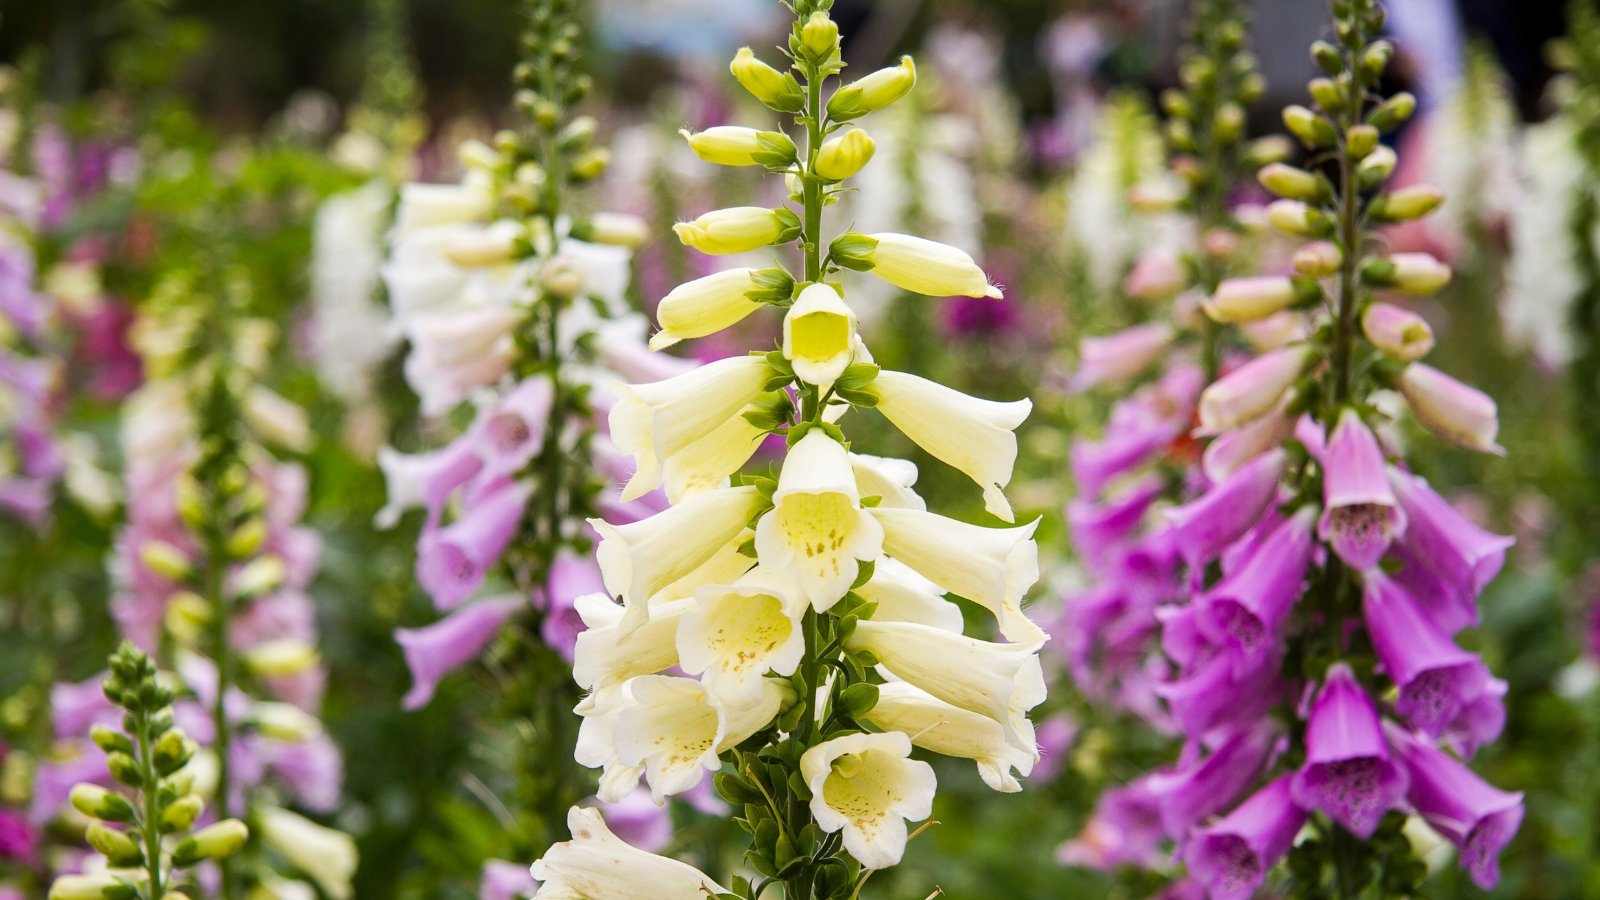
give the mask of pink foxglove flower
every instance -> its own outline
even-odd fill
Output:
[[[1302,808],[1319,810],[1362,839],[1370,838],[1384,812],[1400,805],[1409,782],[1404,768],[1391,759],[1381,731],[1377,710],[1346,664],[1339,663],[1330,668],[1321,689],[1312,704],[1306,737],[1306,763],[1290,783],[1293,797]]]
[[[1164,322],[1153,322],[1133,326],[1115,334],[1097,338],[1086,338],[1081,343],[1080,351],[1082,359],[1078,370],[1071,379],[1071,388],[1076,391],[1082,391],[1098,385],[1126,381],[1136,376],[1159,359],[1167,350],[1175,335],[1173,328]]]
[[[525,604],[521,598],[512,595],[482,600],[456,611],[446,618],[422,628],[396,630],[395,638],[404,652],[412,678],[412,687],[403,700],[404,709],[413,710],[427,705],[444,676],[475,658],[500,631],[506,620]]]
[[[1413,724],[1432,735],[1438,735],[1459,713],[1484,690],[1489,677],[1485,665],[1473,654],[1458,647],[1430,622],[1411,596],[1389,577],[1375,571],[1366,573],[1362,613],[1372,645],[1389,678],[1399,687],[1398,713]]]
[[[1505,450],[1495,442],[1498,429],[1497,409],[1494,401],[1482,392],[1456,380],[1438,370],[1419,362],[1410,364],[1401,374],[1398,386],[1419,421],[1431,431],[1466,448],[1503,456]]]
[[[1235,470],[1200,498],[1168,511],[1167,516],[1171,522],[1175,546],[1190,566],[1201,566],[1218,556],[1224,549],[1251,529],[1277,495],[1279,482],[1288,465],[1288,455],[1283,449],[1273,449],[1258,456]]]
[[[1144,781],[1157,802],[1161,820],[1167,836],[1175,840],[1184,840],[1192,826],[1227,807],[1254,782],[1278,737],[1277,731],[1268,721],[1249,724],[1218,745],[1210,755],[1175,770],[1154,773]]]
[[[1309,506],[1277,526],[1260,544],[1245,564],[1204,595],[1198,624],[1209,639],[1225,647],[1241,667],[1250,667],[1262,664],[1275,646],[1278,632],[1299,594],[1312,554],[1312,523],[1315,513]]]
[[[1362,572],[1375,566],[1388,549],[1391,540],[1405,530],[1406,518],[1390,487],[1381,450],[1372,432],[1353,409],[1344,409],[1321,457],[1324,483],[1324,509],[1318,525],[1318,535],[1352,568]]]
[[[532,487],[513,483],[499,487],[478,498],[457,520],[448,526],[425,531],[419,544],[416,568],[418,579],[440,609],[452,609],[469,596],[483,581],[488,569],[500,556],[518,530]]]
[[[1429,487],[1421,477],[1390,469],[1390,482],[1408,521],[1404,542],[1417,560],[1468,597],[1476,597],[1498,573],[1504,562],[1506,550],[1515,542],[1512,538],[1493,534],[1472,523]]]
[[[1270,783],[1222,819],[1195,832],[1184,855],[1192,877],[1206,886],[1211,900],[1246,900],[1262,884],[1269,869],[1286,854],[1306,818],[1306,813],[1295,804],[1290,795],[1289,776],[1283,776]]]
[[[1478,886],[1487,890],[1499,882],[1498,855],[1516,833],[1523,816],[1522,794],[1501,791],[1485,783],[1469,769],[1422,738],[1408,733],[1394,724],[1385,724],[1385,731],[1393,748],[1410,773],[1409,802],[1425,820],[1459,848],[1461,866]]]
[[[1271,411],[1315,357],[1315,350],[1308,344],[1297,344],[1264,354],[1228,373],[1203,391],[1200,398],[1199,415],[1202,434],[1215,434],[1245,424]]]

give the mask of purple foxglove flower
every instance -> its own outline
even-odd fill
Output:
[[[484,465],[472,441],[459,439],[449,445],[436,451],[419,454],[403,454],[386,447],[378,451],[378,464],[385,477],[387,502],[373,519],[379,528],[393,527],[405,511],[422,506],[428,511],[428,522],[438,522],[450,495],[475,477]]]
[[[39,836],[37,831],[19,812],[8,810],[0,810],[0,862],[18,863],[25,867],[30,866],[35,862]]]
[[[483,600],[460,610],[432,625],[414,629],[396,629],[395,638],[403,649],[414,684],[402,702],[406,710],[419,709],[430,701],[440,680],[448,673],[476,657],[499,632],[506,619],[522,607],[525,601],[517,596],[503,596]]]
[[[1167,511],[1175,546],[1191,568],[1203,566],[1252,527],[1276,496],[1279,481],[1287,467],[1288,455],[1283,449],[1276,449],[1264,453],[1242,466],[1198,499]]]
[[[673,828],[669,808],[655,805],[648,788],[640,786],[615,803],[601,803],[600,808],[603,816],[612,833],[634,847],[653,853],[661,850],[670,843],[673,835]]]
[[[1097,502],[1082,496],[1073,499],[1067,506],[1066,516],[1075,544],[1087,560],[1103,560],[1111,554],[1117,544],[1125,539],[1138,527],[1152,503],[1163,491],[1164,481],[1160,476],[1150,475],[1103,502]]]
[[[1144,253],[1139,257],[1123,283],[1123,291],[1130,297],[1141,300],[1155,301],[1169,299],[1177,294],[1190,283],[1190,277],[1181,260],[1170,251],[1157,250]]]
[[[1385,731],[1393,748],[1410,772],[1408,799],[1417,812],[1436,830],[1459,848],[1461,865],[1479,887],[1488,890],[1499,881],[1498,855],[1514,836],[1523,817],[1523,794],[1501,791],[1484,782],[1467,767],[1420,738],[1391,723],[1385,723]]]
[[[1057,860],[1064,864],[1111,871],[1126,865],[1149,868],[1157,864],[1159,846],[1163,837],[1158,801],[1149,791],[1146,778],[1102,793],[1092,814],[1079,835],[1063,844],[1057,852]]]
[[[1213,435],[1240,426],[1273,410],[1283,395],[1294,383],[1314,358],[1314,351],[1308,344],[1297,344],[1266,353],[1226,374],[1204,390],[1199,401],[1200,434]]]
[[[1295,802],[1305,809],[1319,809],[1344,828],[1365,840],[1371,837],[1384,813],[1400,805],[1409,782],[1405,770],[1390,758],[1381,730],[1377,709],[1346,664],[1340,662],[1329,669],[1323,685],[1312,704],[1306,735],[1306,764],[1292,777],[1291,790]]]
[[[32,797],[26,818],[35,825],[46,825],[65,809],[72,787],[81,782],[104,785],[111,783],[106,769],[105,753],[90,742],[84,740],[78,747],[78,755],[67,758],[40,760],[35,771]]]
[[[1458,647],[1429,621],[1412,597],[1388,576],[1373,570],[1366,574],[1362,613],[1369,637],[1387,676],[1400,688],[1396,711],[1415,726],[1436,737],[1462,710],[1484,690],[1490,675],[1478,657]]]
[[[54,734],[59,739],[87,735],[91,726],[98,723],[115,724],[122,718],[104,694],[103,683],[107,673],[102,672],[82,682],[58,682],[50,688],[50,708],[54,721]]]
[[[1265,722],[1255,722],[1244,727],[1219,745],[1210,755],[1179,768],[1153,773],[1144,780],[1156,799],[1162,824],[1167,836],[1175,840],[1183,840],[1192,826],[1231,804],[1255,779],[1265,763],[1277,737],[1275,729]]]
[[[1399,507],[1386,475],[1383,454],[1372,432],[1355,411],[1348,408],[1342,411],[1323,455],[1324,509],[1318,525],[1318,534],[1350,567],[1362,572],[1375,566],[1387,550],[1392,539],[1406,529],[1406,516]]]
[[[1161,421],[1149,421],[1132,424],[1125,428],[1108,427],[1106,436],[1098,441],[1079,441],[1074,443],[1069,452],[1071,472],[1084,496],[1096,495],[1110,482],[1144,464],[1159,450],[1179,435],[1183,426]]]
[[[483,463],[480,479],[495,479],[515,475],[542,449],[554,396],[551,381],[545,377],[532,377],[524,380],[503,396],[490,408],[483,411],[468,435]]]
[[[1026,304],[1018,302],[1014,293],[1008,298],[1011,302],[993,303],[989,297],[973,298],[962,296],[947,297],[942,303],[940,322],[945,333],[958,338],[978,338],[1002,334],[1016,330],[1023,318],[1022,311],[1027,308]],[[985,270],[994,273],[994,269],[990,267]]]
[[[1069,382],[1069,390],[1076,393],[1084,391],[1101,384],[1122,382],[1132,378],[1159,359],[1170,345],[1174,335],[1173,327],[1163,322],[1153,322],[1133,326],[1118,333],[1096,338],[1085,338],[1080,345],[1081,364]]]
[[[484,862],[479,891],[479,900],[523,900],[523,898],[532,897],[536,890],[535,883],[527,865],[496,859],[490,859]]]
[[[1294,421],[1286,411],[1287,404],[1281,402],[1277,408],[1238,427],[1219,434],[1206,447],[1202,455],[1202,472],[1213,482],[1220,482],[1251,459],[1283,444],[1293,433]]]
[[[516,533],[532,490],[530,485],[512,483],[482,496],[453,523],[443,528],[425,529],[419,542],[416,572],[419,581],[440,609],[453,609],[481,584],[489,567],[497,560]]]
[[[1224,647],[1237,664],[1250,667],[1259,665],[1271,654],[1277,634],[1299,594],[1312,554],[1311,528],[1316,514],[1314,508],[1306,507],[1282,523],[1269,535],[1264,538],[1244,565],[1226,577],[1203,596],[1199,626],[1209,639]]]
[[[545,643],[560,654],[570,663],[573,657],[577,636],[585,627],[575,605],[577,598],[586,594],[607,594],[600,570],[593,558],[565,550],[560,552],[552,563],[545,591],[541,599],[544,616],[541,628],[541,636]]]
[[[49,484],[30,478],[0,478],[0,510],[6,511],[36,528],[41,527],[48,521],[52,502],[52,492]]]
[[[1412,362],[1401,374],[1398,386],[1419,422],[1437,435],[1466,448],[1496,455],[1504,455],[1505,450],[1495,442],[1498,426],[1496,405],[1488,395],[1420,362]]]
[[[1495,741],[1503,730],[1506,720],[1504,700],[1509,685],[1503,680],[1491,678],[1477,698],[1466,704],[1455,720],[1448,726],[1440,737],[1440,743],[1464,758],[1471,758],[1479,748]]]
[[[1246,900],[1262,884],[1269,869],[1286,854],[1307,817],[1290,796],[1290,776],[1285,775],[1268,784],[1222,819],[1195,832],[1183,853],[1191,877],[1205,885],[1212,900]]]
[[[1491,533],[1475,525],[1432,490],[1423,478],[1390,468],[1390,481],[1395,495],[1407,516],[1408,524],[1403,540],[1415,559],[1426,565],[1469,598],[1475,598],[1498,573],[1504,562],[1505,552],[1514,542],[1512,538]]]
[[[260,741],[257,750],[266,771],[284,783],[298,804],[313,812],[331,814],[339,808],[343,783],[342,758],[338,747],[328,735],[324,734],[308,740],[291,742],[267,739]]]
[[[1060,713],[1048,717],[1036,726],[1035,737],[1040,757],[1028,777],[1030,781],[1041,784],[1047,784],[1055,779],[1063,770],[1068,758],[1068,753],[1074,744],[1078,733],[1078,724],[1068,713]]]
[[[1391,556],[1400,566],[1390,575],[1417,603],[1429,620],[1445,635],[1453,636],[1464,628],[1478,625],[1478,611],[1474,596],[1465,593],[1461,586],[1446,579],[1421,559],[1405,542],[1401,540],[1392,547]]]
[[[1156,611],[1156,616],[1162,627],[1161,642],[1162,651],[1179,666],[1187,669],[1197,664],[1212,645],[1202,632],[1198,622],[1200,614],[1199,608],[1196,604],[1185,603],[1159,607]]]
[[[1167,702],[1173,718],[1186,735],[1200,736],[1231,723],[1248,722],[1258,717],[1282,689],[1276,674],[1276,661],[1271,654],[1265,655],[1260,664],[1240,671],[1236,662],[1226,653],[1217,653],[1186,670],[1179,679],[1156,686],[1156,693]]]

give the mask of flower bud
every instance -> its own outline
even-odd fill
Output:
[[[857,341],[855,314],[832,286],[825,284],[812,284],[803,289],[784,317],[782,329],[782,351],[800,380],[825,390],[833,384],[851,363]]]
[[[1335,113],[1343,109],[1346,103],[1346,94],[1332,79],[1319,77],[1308,82],[1308,90],[1314,101],[1325,111]]]
[[[1440,190],[1430,185],[1419,184],[1406,187],[1375,200],[1369,210],[1375,219],[1394,222],[1414,220],[1429,215],[1443,203],[1445,198]]]
[[[103,873],[66,875],[57,878],[51,885],[47,900],[131,900],[138,896],[136,889],[112,875]]]
[[[132,805],[126,797],[95,785],[80,783],[72,788],[69,796],[71,804],[76,810],[93,819],[115,822],[127,822],[133,820],[135,812]]]
[[[1344,60],[1342,55],[1336,47],[1327,41],[1319,40],[1311,44],[1311,59],[1325,72],[1330,75],[1340,74],[1344,69]]]
[[[830,256],[839,265],[859,271],[870,271],[892,284],[905,290],[929,296],[957,296],[1001,298],[1001,289],[990,284],[984,272],[969,255],[957,248],[921,238],[893,233],[866,235],[848,233],[837,238],[830,246]]]
[[[724,166],[745,166],[760,165],[772,168],[780,168],[794,164],[798,149],[788,136],[779,132],[764,131],[738,126],[716,126],[699,132],[679,131],[694,152],[704,161]]]
[[[1336,142],[1336,135],[1331,124],[1308,108],[1298,105],[1292,105],[1285,108],[1283,115],[1283,121],[1288,130],[1307,147],[1311,149],[1323,149],[1334,146]]]
[[[130,755],[120,752],[107,753],[106,765],[109,772],[115,780],[122,784],[136,788],[144,788],[144,779],[142,770]]]
[[[230,558],[237,559],[247,559],[257,554],[266,539],[268,529],[265,517],[252,517],[239,526],[227,539],[225,549]]]
[[[1206,256],[1214,259],[1225,260],[1231,259],[1238,254],[1242,246],[1239,235],[1231,229],[1219,227],[1212,227],[1202,233],[1200,241],[1201,248]]]
[[[1171,180],[1138,183],[1130,188],[1127,195],[1127,200],[1131,208],[1140,212],[1155,213],[1173,210],[1185,199],[1186,193],[1177,183]]]
[[[1408,92],[1402,92],[1393,96],[1370,112],[1367,117],[1367,122],[1380,132],[1388,132],[1409,120],[1416,110],[1416,98]]]
[[[839,89],[828,101],[827,112],[832,119],[841,121],[855,118],[883,108],[902,98],[914,87],[916,80],[915,65],[910,56],[903,56],[898,66],[884,68],[869,74]]]
[[[1375,189],[1390,177],[1399,161],[1394,149],[1379,145],[1359,163],[1357,171],[1360,189],[1369,191]]]
[[[1382,75],[1394,52],[1394,45],[1385,39],[1372,43],[1363,53],[1360,60],[1361,68],[1369,80],[1375,81]]]
[[[185,473],[176,480],[177,507],[180,518],[188,528],[196,530],[203,528],[210,508],[204,493],[198,482],[192,475]]]
[[[675,224],[674,232],[683,243],[703,253],[714,255],[735,254],[791,240],[800,232],[800,222],[791,210],[749,206],[709,211],[691,222]]]
[[[1434,338],[1429,326],[1421,317],[1410,311],[1389,304],[1374,303],[1362,314],[1361,325],[1365,336],[1375,347],[1388,356],[1409,363],[1424,356],[1434,347]]]
[[[1450,267],[1427,253],[1410,252],[1393,254],[1388,258],[1393,267],[1390,277],[1392,284],[1403,293],[1420,296],[1431,294],[1439,290],[1449,283],[1452,273]]]
[[[782,268],[759,270],[751,268],[736,268],[722,271],[679,285],[659,302],[656,314],[661,330],[651,337],[649,345],[652,350],[663,349],[685,339],[704,337],[736,324],[761,306],[763,301],[787,300],[792,296],[793,280]]]
[[[1314,278],[1328,277],[1336,273],[1343,263],[1343,254],[1337,245],[1326,241],[1319,241],[1302,246],[1294,255],[1293,262],[1296,272]]]
[[[1260,167],[1271,163],[1284,161],[1290,158],[1294,152],[1292,143],[1284,135],[1269,135],[1252,141],[1245,150],[1244,163],[1252,167]]]
[[[743,88],[763,104],[779,112],[798,113],[804,108],[804,95],[793,76],[779,71],[758,59],[749,47],[742,47],[736,54],[730,65],[731,73]]]
[[[127,736],[107,725],[97,724],[92,727],[90,732],[91,740],[106,754],[117,752],[128,754],[133,752],[133,744]]]
[[[1350,128],[1346,136],[1346,146],[1351,157],[1359,161],[1364,159],[1375,150],[1378,146],[1380,136],[1378,130],[1370,125],[1360,124]]]
[[[153,749],[152,762],[157,772],[164,777],[183,767],[198,749],[197,745],[188,739],[181,728],[172,728],[158,739]]]
[[[1123,292],[1131,298],[1148,301],[1161,301],[1175,296],[1189,284],[1189,275],[1179,259],[1169,252],[1161,251],[1150,251],[1141,256],[1123,282]]]
[[[172,853],[174,866],[187,867],[204,860],[225,858],[239,851],[245,844],[249,836],[248,828],[239,819],[228,819],[210,825],[179,843]]]
[[[1203,301],[1202,306],[1208,317],[1217,322],[1229,324],[1237,324],[1263,319],[1295,303],[1299,296],[1296,285],[1289,277],[1258,276],[1227,279],[1220,284],[1212,296]]]
[[[1244,109],[1237,103],[1230,102],[1224,104],[1218,109],[1214,125],[1216,139],[1225,144],[1232,144],[1238,141],[1243,135],[1246,122],[1246,115]]]
[[[140,547],[140,558],[143,565],[153,572],[169,580],[182,582],[190,578],[194,573],[193,567],[184,552],[172,544],[164,541],[149,541]]]
[[[581,264],[570,256],[558,255],[547,262],[542,270],[540,278],[541,285],[546,294],[562,300],[569,300],[579,295],[585,287],[584,273]]]
[[[306,642],[290,638],[282,638],[261,643],[245,652],[244,660],[254,674],[263,677],[291,676],[300,674],[318,663],[319,658],[315,648]]]
[[[611,154],[609,149],[602,147],[595,147],[585,151],[570,163],[568,170],[570,175],[575,179],[581,181],[591,181],[599,177],[611,163]]]
[[[451,238],[444,248],[444,254],[448,260],[458,266],[471,268],[501,265],[512,261],[515,252],[517,235],[516,230],[504,228],[481,228],[465,231]]]
[[[287,574],[287,568],[282,558],[276,555],[268,555],[254,559],[237,571],[232,580],[232,588],[240,598],[255,598],[265,596],[278,590],[283,584]]]
[[[145,860],[144,852],[128,834],[110,828],[98,820],[90,822],[85,834],[86,840],[94,849],[105,857],[111,867],[122,868],[140,866]]]
[[[1268,206],[1268,220],[1273,227],[1286,234],[1304,237],[1323,237],[1332,233],[1335,224],[1327,215],[1303,202],[1294,200],[1278,200]]]
[[[1397,385],[1419,422],[1434,433],[1466,448],[1502,456],[1505,452],[1495,441],[1498,425],[1496,404],[1487,395],[1420,362],[1413,362],[1402,372]]]
[[[168,832],[186,832],[192,827],[204,810],[204,803],[198,795],[189,792],[168,804],[162,814],[162,824]]]
[[[571,236],[576,239],[596,243],[634,248],[640,247],[650,239],[650,227],[639,217],[624,213],[599,212],[592,215],[587,221],[573,227]]]
[[[863,129],[852,129],[846,133],[827,140],[819,148],[814,170],[815,175],[829,182],[838,182],[855,175],[872,159],[875,151],[875,142]]]
[[[191,647],[199,641],[211,620],[212,610],[209,602],[193,591],[183,590],[174,593],[168,598],[166,610],[163,616],[163,622],[173,638],[182,646]]]
[[[1325,179],[1304,170],[1281,163],[1273,163],[1262,168],[1258,174],[1258,180],[1267,190],[1280,197],[1299,201],[1318,202],[1326,199],[1330,193],[1330,188]]]
[[[822,64],[839,50],[839,28],[824,11],[819,10],[811,14],[801,29],[800,42],[807,59],[814,64]]]
[[[1169,117],[1180,118],[1190,118],[1193,114],[1193,106],[1187,94],[1179,89],[1169,88],[1162,92],[1159,99],[1162,109]]]

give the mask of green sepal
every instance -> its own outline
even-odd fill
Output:
[[[863,560],[858,562],[858,572],[856,577],[851,586],[851,591],[864,585],[873,577],[875,570],[875,560]]]
[[[745,293],[746,298],[752,301],[776,305],[787,305],[794,297],[795,280],[791,274],[780,266],[754,271],[750,277],[755,287]]]
[[[879,689],[877,685],[866,682],[849,685],[841,692],[836,703],[836,709],[853,720],[858,719],[873,709],[878,701]]]
[[[835,265],[855,271],[869,271],[875,266],[869,257],[875,250],[879,242],[874,238],[854,232],[848,232],[834,239],[829,246],[829,258]]]

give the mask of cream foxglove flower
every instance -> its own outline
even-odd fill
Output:
[[[699,678],[709,692],[723,703],[750,704],[760,699],[767,671],[783,676],[793,675],[804,653],[804,633],[800,621],[805,602],[759,567],[733,585],[708,584],[697,589],[689,611],[683,617],[677,631],[677,653],[684,671]]]
[[[850,247],[853,263],[903,290],[934,297],[955,296],[999,298],[1003,296],[1001,289],[988,281],[988,277],[967,253],[955,247],[918,237],[894,233],[881,233],[866,236],[848,235],[844,239],[859,241],[864,245],[858,253]]]
[[[669,501],[676,504],[693,495],[726,486],[729,476],[741,469],[759,448],[767,432],[751,424],[742,414],[757,407],[749,406],[664,461],[661,466],[661,482]]]
[[[690,574],[724,549],[745,527],[764,502],[759,490],[751,485],[707,492],[638,522],[616,526],[599,519],[588,520],[602,538],[596,552],[606,590],[635,609],[638,623],[646,617],[644,603],[658,591]]]
[[[826,284],[812,284],[802,290],[783,320],[782,351],[800,380],[825,390],[832,385],[852,362],[857,341],[857,316],[844,301],[837,290]]]
[[[714,771],[721,766],[720,754],[770,724],[793,693],[773,680],[762,679],[754,701],[739,705],[720,703],[702,683],[693,679],[663,675],[649,675],[633,678],[621,688],[630,701],[615,710],[612,734],[618,762],[627,767],[642,766],[656,804],[661,805],[666,796],[679,794],[698,786],[707,771]]]
[[[663,464],[735,417],[759,394],[772,373],[762,356],[742,356],[719,360],[662,381],[632,385],[614,384],[612,388],[621,399],[609,411],[610,436],[620,450],[635,457],[636,471],[621,495],[624,501],[635,499],[660,484]]]
[[[255,817],[263,841],[280,855],[292,866],[313,880],[333,900],[348,900],[352,895],[351,881],[356,871],[358,861],[356,844],[350,836],[340,831],[322,826],[287,810],[269,806],[257,809]]]
[[[574,750],[574,760],[580,765],[601,770],[596,795],[602,802],[617,803],[636,789],[645,768],[640,760],[625,765],[619,757],[615,737],[619,713],[634,703],[624,684],[613,688],[594,692],[584,698],[573,710],[582,717]]]
[[[858,573],[858,561],[876,560],[883,552],[883,528],[859,503],[859,494],[846,449],[819,427],[808,431],[790,450],[782,467],[777,488],[772,497],[773,507],[756,525],[755,548],[763,566],[776,578],[792,579],[801,595],[818,611],[826,611],[848,592]]]
[[[941,589],[904,564],[890,557],[885,557],[877,561],[872,577],[854,591],[862,598],[878,605],[871,617],[874,621],[890,621],[913,622],[956,633],[962,633],[964,621],[960,607],[946,599]]]
[[[567,820],[572,840],[555,844],[530,869],[532,876],[539,884],[533,896],[539,900],[637,900],[648,897],[654,900],[703,900],[728,891],[708,876],[687,864],[633,847],[611,833],[599,811],[591,808],[572,807]]]
[[[983,489],[986,510],[1004,520],[1011,521],[1015,518],[1002,489],[1011,478],[1018,449],[1014,431],[1031,412],[1031,401],[998,402],[975,398],[932,381],[902,372],[882,371],[869,387],[878,398],[877,409],[899,430],[933,456],[963,472]]]
[[[842,831],[844,848],[866,869],[880,869],[900,863],[908,838],[905,820],[919,821],[930,817],[937,784],[931,765],[908,758],[913,744],[903,732],[888,732],[879,734],[852,734],[830,740],[808,749],[800,760],[801,773],[811,792],[810,808],[818,826],[828,833]]]
[[[920,510],[878,508],[870,511],[884,529],[884,552],[943,588],[989,609],[997,618],[1001,633],[1009,640],[1033,641],[1044,638],[1044,632],[1021,609],[1022,596],[1039,579],[1038,548],[1032,539],[1038,520],[1015,528],[985,528]]]
[[[908,460],[851,453],[850,460],[856,479],[859,493],[863,497],[880,497],[879,507],[915,509],[920,510],[927,508],[925,502],[913,489],[919,475],[916,465]]]
[[[878,702],[864,717],[882,730],[906,733],[915,746],[946,756],[974,760],[984,782],[995,791],[1010,793],[1022,790],[1016,775],[1027,777],[1036,764],[1036,756],[1017,748],[1007,741],[1003,727],[990,717],[951,705],[907,682],[892,682],[879,686]]]
[[[582,688],[598,692],[608,691],[635,676],[656,673],[678,664],[677,636],[683,616],[694,609],[696,603],[690,598],[654,602],[649,605],[647,621],[630,630],[624,627],[626,608],[602,594],[588,594],[575,598],[574,605],[586,628],[577,635],[573,660],[573,678]]]
[[[656,315],[662,330],[650,338],[649,345],[652,350],[664,349],[682,340],[708,336],[736,324],[762,306],[760,302],[749,299],[748,294],[759,288],[753,275],[759,270],[752,268],[733,268],[687,282],[674,288],[658,304]]]
[[[1038,751],[1027,712],[1045,700],[1046,690],[1038,654],[1044,640],[1013,644],[988,642],[916,623],[861,621],[846,643],[850,648],[870,650],[889,673],[954,706],[990,717],[1002,726],[1007,742],[1036,758]]]
[[[493,210],[493,197],[492,180],[484,173],[475,171],[469,173],[460,184],[405,183],[401,187],[394,232],[394,240],[403,239],[421,230],[488,219]]]
[[[799,228],[799,220],[791,210],[748,206],[709,211],[693,221],[674,225],[674,232],[685,245],[708,255],[729,255],[747,252],[768,245],[786,242]]]

